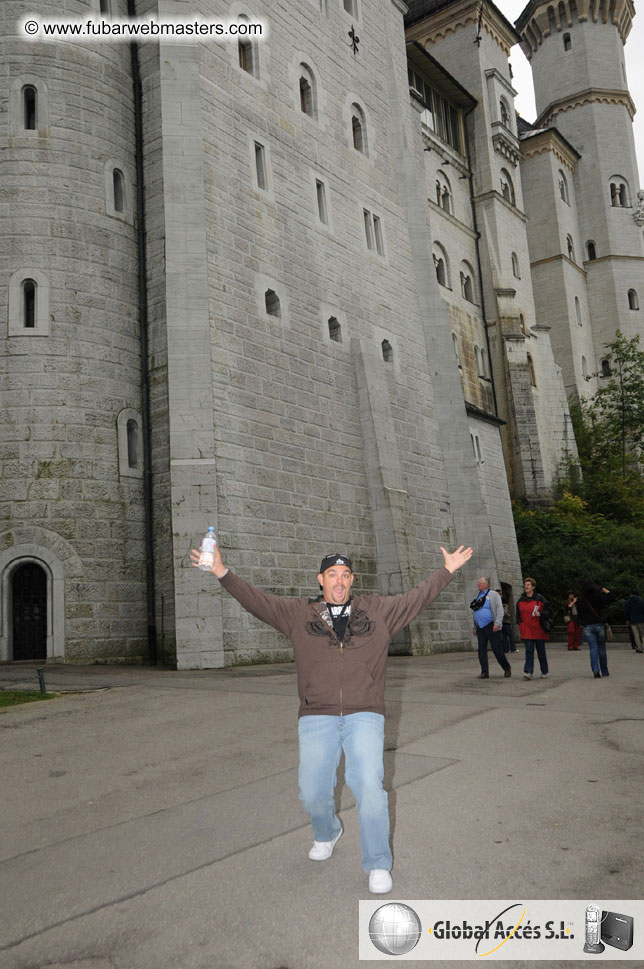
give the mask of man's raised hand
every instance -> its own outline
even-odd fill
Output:
[[[461,545],[453,552],[449,554],[444,547],[440,547],[444,560],[444,567],[452,574],[459,569],[472,557],[473,551],[472,547],[466,547]]]

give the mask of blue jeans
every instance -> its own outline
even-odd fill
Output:
[[[525,649],[525,659],[524,672],[532,675],[534,668],[534,652],[536,646],[537,655],[540,667],[541,673],[548,674],[548,667],[545,644],[545,640],[536,640],[524,639]]]
[[[590,654],[590,662],[593,673],[600,672],[604,674],[608,674],[606,646],[606,632],[604,623],[598,623],[582,626],[582,637],[588,643]]]
[[[298,724],[300,761],[298,777],[301,801],[311,820],[315,841],[331,841],[339,833],[341,826],[336,814],[334,794],[337,768],[343,752],[345,756],[345,780],[356,798],[360,829],[361,859],[362,867],[368,872],[374,869],[392,870],[392,857],[389,845],[389,826],[388,797],[383,785],[384,715],[372,712],[362,712],[343,716],[312,715],[300,717]]]

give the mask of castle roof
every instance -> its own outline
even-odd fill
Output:
[[[408,11],[404,18],[404,23],[407,28],[429,17],[433,14],[450,6],[462,0],[406,0]],[[515,28],[511,23],[491,0],[487,0],[487,4],[504,23],[509,29],[512,34],[516,34]]]

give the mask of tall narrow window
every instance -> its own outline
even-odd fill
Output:
[[[460,353],[458,339],[456,334],[452,333],[453,346],[456,357],[458,367],[462,369],[460,358]]]
[[[393,362],[393,349],[389,341],[385,339],[382,342],[381,346],[383,358],[385,362],[389,363]]]
[[[302,112],[312,117],[317,117],[316,89],[316,85],[314,76],[311,70],[306,64],[302,63],[299,68],[300,73],[299,86],[300,108]]]
[[[581,361],[582,373],[583,379],[587,378],[588,374],[587,367],[587,361],[585,356],[582,356]]]
[[[515,193],[512,180],[507,170],[502,169],[500,178],[501,188],[501,193],[504,199],[505,199],[513,205],[515,204]]]
[[[36,295],[37,285],[34,279],[25,279],[22,284],[22,310],[23,326],[26,328],[34,328],[36,324]]]
[[[35,87],[28,85],[23,88],[23,125],[25,130],[36,130],[37,126],[37,93]]]
[[[368,210],[364,209],[363,212],[363,218],[366,241],[368,249],[373,250],[375,247],[371,214]]]
[[[312,113],[312,91],[310,83],[306,77],[300,77],[300,101],[301,111],[306,114],[311,115]]]
[[[366,125],[364,113],[360,107],[354,103],[351,108],[352,139],[353,147],[362,154],[367,154],[367,138]]]
[[[328,217],[326,197],[326,188],[323,182],[319,180],[316,180],[316,192],[318,215],[319,221],[325,225],[328,225]]]
[[[111,0],[100,0],[99,7],[101,15],[107,16],[111,16]]]
[[[342,343],[342,339],[341,326],[339,322],[335,317],[331,317],[328,321],[329,336],[332,341]]]
[[[279,297],[272,289],[268,289],[265,293],[265,305],[267,314],[276,317],[281,317],[281,309]]]
[[[123,174],[117,167],[113,171],[113,188],[114,210],[121,213],[124,211],[124,183]]]
[[[565,175],[563,171],[559,170],[559,187],[560,197],[564,202],[569,203],[569,197],[567,180]]]
[[[570,51],[572,46],[571,42],[571,38],[569,33],[564,33],[563,37],[563,41],[564,51]]]
[[[533,360],[530,354],[527,355],[527,360],[529,371],[531,386],[535,387],[537,386],[535,369]]]
[[[238,39],[238,55],[239,65],[241,69],[255,77],[259,77],[259,59],[257,50],[249,39]],[[249,18],[241,16],[237,19],[241,21],[245,21]]]
[[[588,261],[592,261],[596,259],[596,246],[594,241],[587,241],[587,247]]]
[[[512,266],[512,271],[515,278],[520,278],[519,263],[518,257],[516,252],[512,252],[511,256]]]
[[[630,310],[640,310],[638,295],[635,289],[630,289],[628,292],[628,304]]]
[[[506,100],[502,97],[499,104],[500,108],[500,116],[501,122],[507,129],[510,125],[510,114],[508,104]]]
[[[257,187],[265,191],[267,188],[267,174],[265,148],[261,143],[255,141],[254,146],[255,157],[256,177]]]
[[[137,422],[133,419],[129,419],[126,426],[127,430],[127,447],[128,467],[131,469],[138,469],[139,465],[138,444],[138,427]]]
[[[384,256],[384,242],[380,217],[373,215],[373,224],[376,250],[380,256]]]
[[[433,248],[433,259],[438,283],[443,286],[450,288],[450,269],[447,254],[444,248],[438,243],[434,243]]]
[[[575,296],[575,309],[576,321],[579,326],[583,325],[579,298]]]
[[[346,12],[352,16],[357,17],[357,0],[343,0],[343,5]]]
[[[567,242],[567,251],[569,259],[573,262],[575,262],[575,257],[574,244],[571,235],[567,235],[566,244]]]
[[[609,359],[605,358],[601,360],[601,377],[610,377],[612,373],[610,366]]]

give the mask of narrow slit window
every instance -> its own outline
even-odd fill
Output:
[[[371,213],[366,208],[363,212],[363,217],[366,240],[367,246],[369,250],[373,250],[375,247],[373,228]]]
[[[352,138],[353,146],[358,152],[367,155],[367,146],[366,123],[363,111],[356,103],[352,107]]]
[[[131,469],[136,470],[139,466],[138,441],[138,427],[137,422],[133,419],[127,420],[127,444],[128,466]]]
[[[316,192],[318,215],[320,222],[325,225],[328,225],[328,216],[326,194],[326,185],[320,180],[316,180]]]
[[[22,284],[23,322],[24,328],[35,328],[36,324],[36,297],[37,285],[34,279],[25,279]]]
[[[630,289],[628,292],[628,304],[630,310],[640,310],[638,295],[636,289]]]
[[[384,245],[381,222],[380,218],[374,214],[373,219],[373,223],[375,242],[376,250],[380,256],[384,256]]]
[[[383,340],[381,345],[383,360],[387,363],[393,362],[393,349],[389,341],[385,339]]]
[[[24,88],[23,93],[23,122],[25,130],[36,130],[37,126],[37,95],[35,87],[29,85]]]
[[[267,188],[267,174],[265,148],[261,143],[255,141],[254,146],[255,158],[256,176],[256,180],[258,188],[265,191]]]
[[[120,213],[124,212],[124,182],[123,173],[117,167],[113,171],[113,188],[114,210]]]
[[[564,33],[563,37],[563,41],[564,51],[570,51],[572,46],[571,42],[571,38],[569,33]]]

